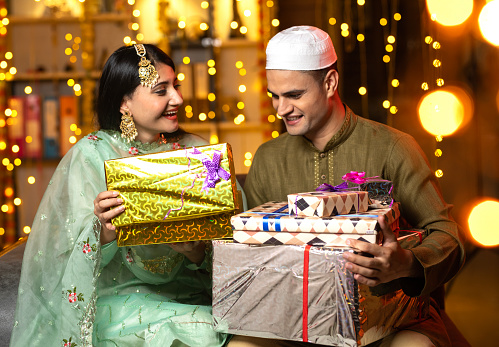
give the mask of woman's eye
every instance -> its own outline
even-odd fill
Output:
[[[165,95],[166,93],[166,89],[160,89],[156,91],[156,94],[161,95]]]
[[[179,89],[181,85],[180,84],[176,84],[175,86],[174,84],[174,87],[177,91]]]

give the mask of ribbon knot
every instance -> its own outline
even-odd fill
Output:
[[[348,183],[346,182],[344,182],[340,184],[335,186],[325,183],[316,188],[316,191],[335,192],[339,192],[343,191],[348,190]]]
[[[213,155],[213,159],[211,159],[205,154],[198,150],[199,149],[194,148],[192,152],[188,153],[188,157],[196,159],[201,161],[206,169],[206,177],[202,187],[202,191],[208,191],[209,188],[215,188],[217,182],[221,179],[226,180],[230,179],[231,175],[227,171],[220,167],[220,163],[222,156],[221,151],[215,150]]]

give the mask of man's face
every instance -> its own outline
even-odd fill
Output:
[[[325,138],[329,138],[333,135],[330,131],[332,127],[332,120],[331,111],[332,103],[325,82],[319,82],[314,79],[311,74],[300,71],[278,70],[267,70],[268,91],[272,94],[272,103],[277,112],[284,120],[287,130],[290,135],[303,135],[315,144],[316,140]]]

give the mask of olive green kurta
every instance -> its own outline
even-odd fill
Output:
[[[395,200],[401,203],[401,215],[412,227],[430,230],[430,234],[421,245],[411,249],[415,256],[424,268],[425,280],[404,278],[392,284],[411,296],[426,295],[450,279],[458,272],[464,261],[464,250],[459,229],[450,214],[451,205],[446,204],[442,197],[438,183],[421,148],[411,136],[382,124],[359,117],[346,106],[346,115],[344,123],[339,132],[332,137],[323,151],[319,151],[309,140],[302,136],[291,136],[286,133],[260,146],[256,153],[246,180],[245,190],[250,208],[271,201],[287,201],[287,194],[312,191],[324,182],[334,185],[342,183],[342,176],[349,171],[366,172],[366,177],[379,176],[394,183],[393,195]]]

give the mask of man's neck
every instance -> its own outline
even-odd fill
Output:
[[[330,140],[341,128],[344,122],[346,113],[345,107],[339,98],[333,98],[333,104],[330,121],[328,125],[327,124],[327,129],[316,138],[311,141],[316,148],[320,151],[323,151]]]

